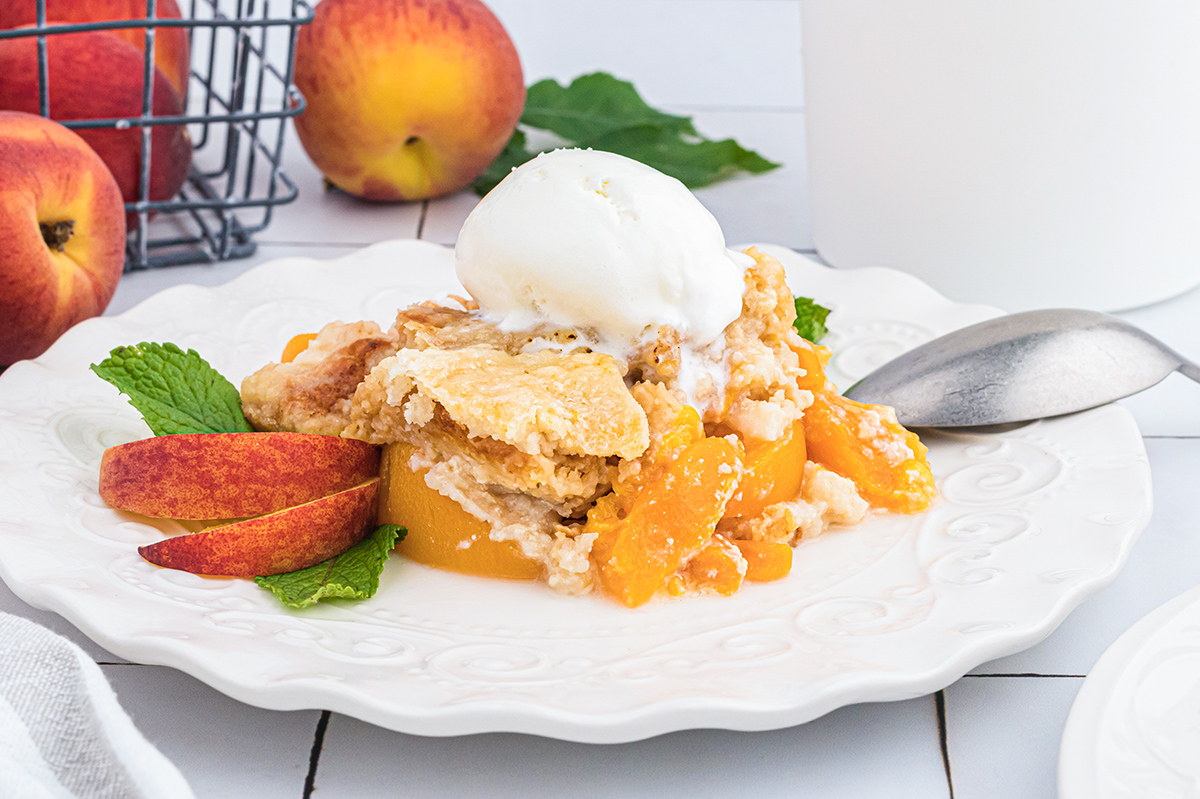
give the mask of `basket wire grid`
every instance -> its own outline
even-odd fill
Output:
[[[192,0],[183,19],[157,17],[159,0],[146,0],[145,19],[76,23],[47,22],[46,0],[36,0],[36,25],[0,32],[0,39],[36,36],[40,115],[51,118],[47,37],[74,32],[141,28],[145,30],[141,115],[137,117],[57,120],[71,129],[141,129],[140,199],[125,204],[128,217],[138,220],[128,231],[125,271],[178,264],[209,262],[249,256],[256,250],[253,235],[269,225],[274,207],[295,200],[299,190],[281,168],[286,119],[302,112],[305,100],[292,83],[294,52],[299,27],[313,20],[313,6],[306,0],[284,0],[272,9],[270,0]],[[152,111],[155,70],[155,32],[165,27],[186,28],[191,58],[187,105],[182,116],[155,116]],[[187,125],[194,153],[188,177],[176,198],[148,201],[151,170],[151,129],[159,125]]]

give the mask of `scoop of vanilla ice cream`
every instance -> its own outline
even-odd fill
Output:
[[[616,349],[625,348],[666,324],[676,329],[688,345],[703,346],[714,341],[741,312],[744,272],[753,259],[727,249],[718,222],[681,182],[637,161],[610,153],[566,148],[543,154],[514,170],[479,203],[463,225],[456,246],[457,277],[489,316],[497,318],[504,329],[521,330],[543,323],[593,331],[601,343]]]

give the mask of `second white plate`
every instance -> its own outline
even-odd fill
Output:
[[[1060,750],[1059,799],[1141,799],[1145,797],[1200,797],[1200,588],[1194,588],[1156,609],[1124,633],[1100,658],[1084,682],[1069,715]]]

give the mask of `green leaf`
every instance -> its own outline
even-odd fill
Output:
[[[155,434],[248,432],[254,430],[243,416],[238,390],[193,350],[184,351],[176,345],[144,342],[134,346],[117,347],[102,363],[90,365],[93,372],[118,388],[141,414]]]
[[[288,607],[304,608],[330,598],[365,599],[373,596],[378,591],[380,574],[395,543],[404,537],[406,530],[396,525],[386,524],[379,526],[376,530],[346,552],[311,567],[283,574],[255,577],[255,583],[272,593]]]
[[[518,128],[514,133],[505,147],[484,173],[477,178],[472,187],[475,192],[481,196],[487,193],[514,169],[534,157],[537,153],[532,153],[526,150],[526,135]]]
[[[731,139],[716,141],[706,139],[686,140],[654,125],[640,125],[616,130],[581,143],[581,145],[630,157],[678,179],[691,189],[706,186],[742,171],[756,174],[768,171],[779,166],[754,152],[745,149]]]
[[[632,84],[605,73],[594,73],[577,78],[565,87],[550,79],[540,81],[529,88],[521,126],[549,131],[574,146],[612,152],[638,160],[680,180],[691,189],[705,186],[740,172],[759,174],[780,166],[730,140],[711,141],[697,132],[690,117],[667,114],[646,104]],[[525,132],[518,128],[499,156],[472,187],[479,195],[486,194],[512,170],[550,148],[528,150]]]
[[[552,79],[541,80],[528,88],[521,124],[531,127],[548,130],[570,141],[581,143],[623,128],[639,125],[652,125],[677,136],[698,136],[690,117],[671,115],[653,108],[645,103],[631,83],[602,72],[579,76],[567,87],[562,86]]]
[[[819,305],[812,298],[798,297],[795,300],[796,318],[793,325],[800,336],[816,344],[828,331],[825,322],[831,310]]]

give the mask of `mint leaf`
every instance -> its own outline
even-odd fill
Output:
[[[795,300],[796,319],[792,324],[800,336],[812,342],[816,343],[827,334],[828,330],[825,324],[826,319],[831,310],[821,306],[810,298],[798,297]]]
[[[523,127],[549,131],[574,146],[616,153],[641,161],[679,180],[691,189],[705,186],[740,172],[758,174],[777,168],[778,164],[740,146],[732,139],[716,141],[705,138],[697,132],[690,117],[667,114],[646,104],[631,83],[601,72],[578,77],[566,87],[551,79],[540,81],[529,87],[521,123]],[[479,195],[486,194],[513,169],[548,149],[528,150],[525,132],[518,128],[500,155],[472,187]]]
[[[378,591],[380,574],[395,543],[404,537],[406,530],[396,525],[387,524],[379,526],[376,530],[346,552],[311,567],[283,574],[255,577],[255,584],[271,592],[288,607],[303,608],[329,598],[367,599]]]
[[[238,390],[193,350],[184,351],[176,345],[143,342],[134,346],[119,347],[111,351],[110,356],[99,364],[92,364],[91,368],[98,376],[117,387],[140,413],[155,434],[249,432],[253,429],[242,414]]]
[[[674,135],[698,136],[690,117],[672,115],[656,110],[645,103],[632,84],[605,73],[599,72],[581,76],[565,87],[550,79],[542,80],[529,87],[521,123],[530,127],[548,130],[572,142],[585,142],[623,128],[639,125],[652,125]]]
[[[716,141],[701,139],[693,141],[683,140],[660,127],[652,125],[641,125],[613,131],[587,142],[589,147],[626,156],[642,162],[678,179],[691,189],[709,185],[741,171],[758,174],[780,166],[753,152],[743,148],[731,139]]]

